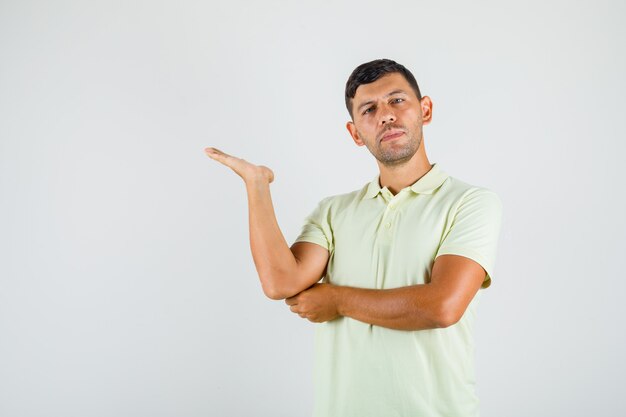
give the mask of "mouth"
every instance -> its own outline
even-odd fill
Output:
[[[398,138],[403,135],[404,135],[404,132],[402,131],[391,131],[387,133],[382,137],[381,142],[383,142],[391,140]]]

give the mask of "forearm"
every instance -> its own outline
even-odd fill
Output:
[[[249,229],[250,245],[253,258],[264,292],[269,298],[283,298],[282,292],[287,283],[287,277],[292,276],[297,269],[297,261],[290,249],[279,227],[271,199],[270,185],[267,181],[259,180],[246,182],[249,211]]]
[[[268,297],[276,299],[290,296],[304,289],[299,287],[298,283],[294,284],[294,276],[299,277],[299,262],[284,238],[277,222],[272,204],[269,185],[274,179],[273,171],[264,165],[255,165],[243,159],[232,156],[212,147],[208,147],[204,149],[208,156],[230,168],[243,179],[246,186],[248,199],[250,244],[253,258],[264,292]]]
[[[430,284],[417,285],[392,289],[380,290],[338,286],[333,287],[335,294],[338,313],[342,316],[346,316],[366,323],[399,330],[419,330],[446,327],[451,323],[447,318],[445,312],[444,296],[436,287]]]
[[[339,316],[349,317],[370,324],[400,330],[422,330],[448,327],[459,321],[484,281],[487,273],[480,264],[466,257],[455,255],[443,255],[438,257],[433,266],[429,283],[390,289],[369,289],[341,286],[325,283],[317,284],[285,300],[292,311],[313,322],[323,322],[333,320]]]

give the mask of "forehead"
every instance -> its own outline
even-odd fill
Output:
[[[382,96],[399,89],[404,91],[410,94],[415,95],[410,85],[401,73],[391,73],[383,76],[371,83],[367,84],[363,84],[358,87],[355,93],[354,101],[356,102],[355,104]]]

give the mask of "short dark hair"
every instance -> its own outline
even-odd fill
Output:
[[[352,111],[352,102],[358,87],[363,84],[368,84],[373,82],[385,75],[391,73],[399,73],[403,75],[414,91],[418,99],[422,98],[416,79],[410,71],[402,65],[390,59],[377,59],[360,65],[354,69],[347,81],[345,91],[345,100],[347,109],[352,119],[354,119]]]

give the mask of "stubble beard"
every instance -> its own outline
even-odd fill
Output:
[[[380,163],[386,166],[391,167],[402,165],[409,161],[419,149],[422,139],[421,135],[416,132],[412,136],[408,136],[409,132],[405,133],[410,139],[400,147],[394,143],[376,142],[373,149],[370,141],[368,141],[369,145],[367,145],[369,151]]]

